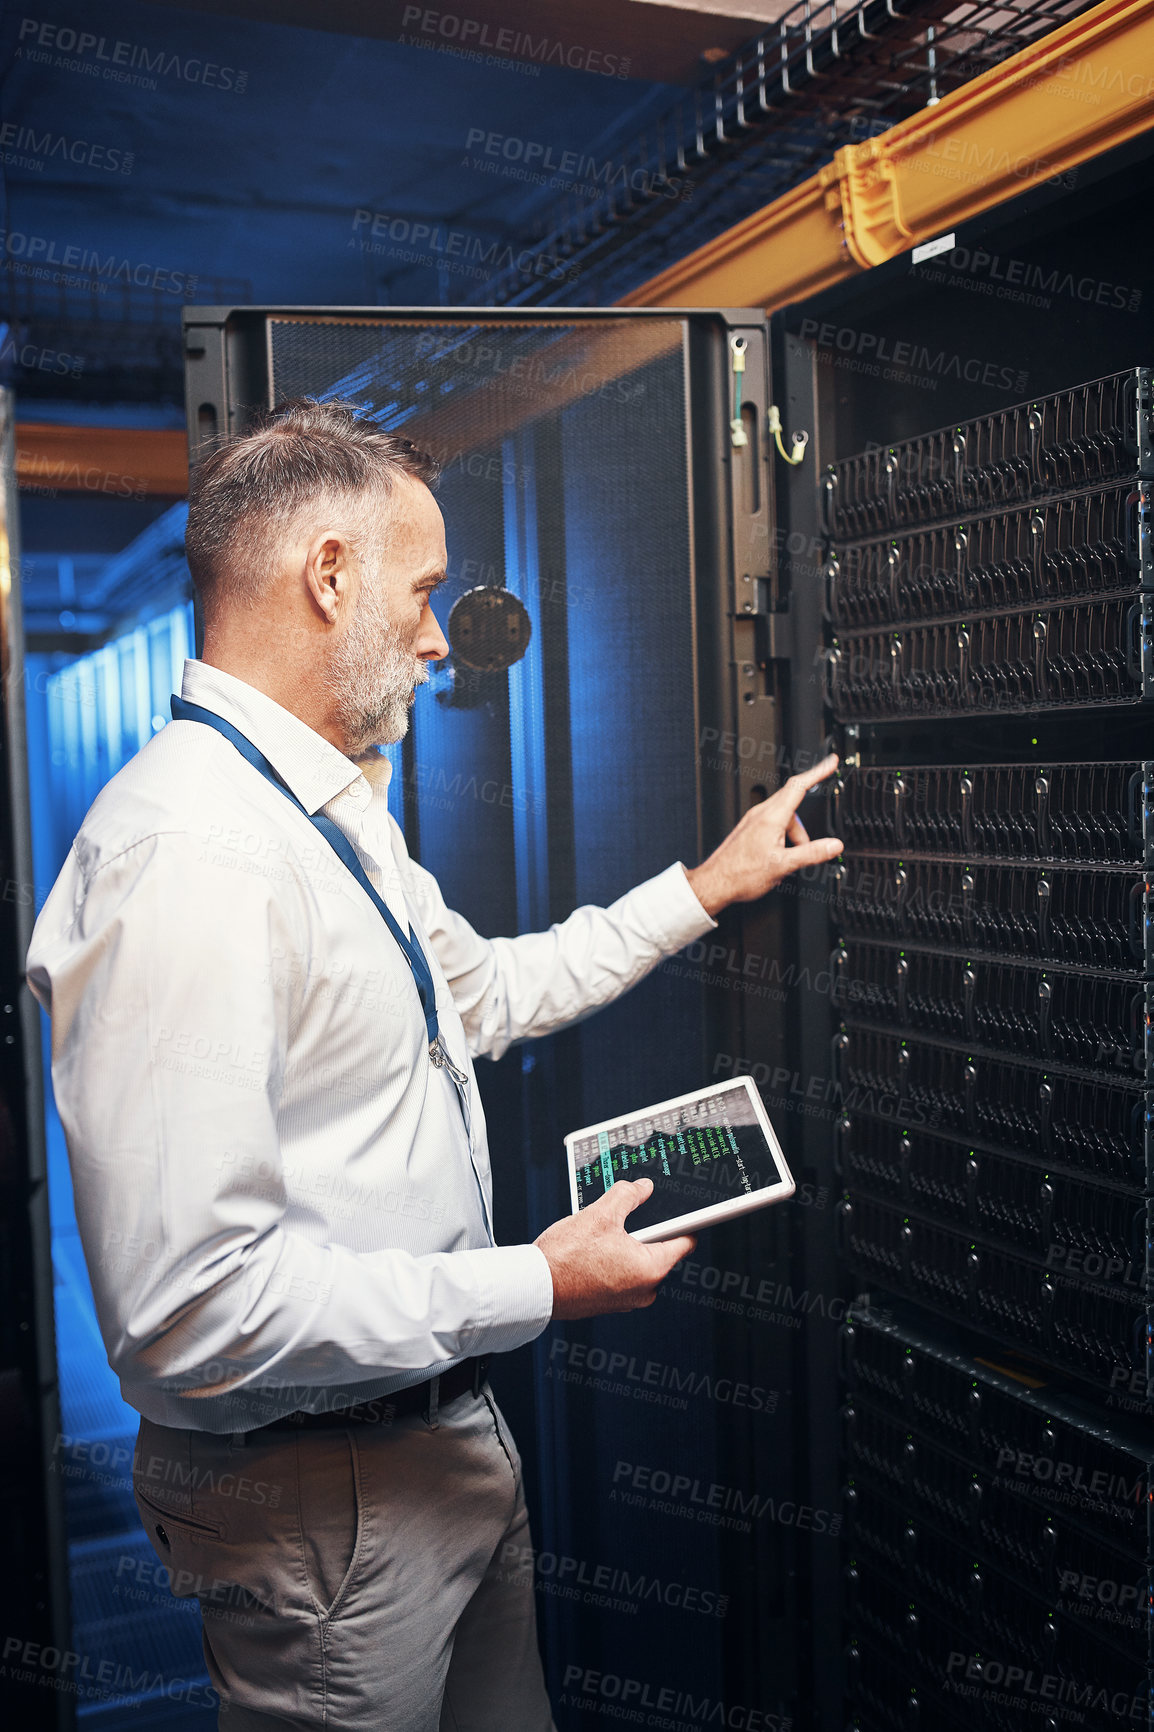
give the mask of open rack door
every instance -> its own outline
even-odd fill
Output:
[[[762,442],[770,396],[766,323],[759,312],[512,312],[490,317],[471,309],[192,309],[185,314],[189,422],[196,452],[277,402],[299,395],[351,398],[440,459],[450,565],[445,607],[466,605],[479,641],[487,611],[511,621],[517,649],[529,642],[520,657],[456,650],[418,694],[409,736],[395,756],[394,807],[412,853],[437,876],[449,902],[487,936],[541,929],[582,903],[606,903],[678,860],[693,865],[781,777],[783,689],[775,685],[770,626],[775,602],[772,472]],[[776,1725],[795,1714],[797,1642],[790,1597],[798,1532],[788,1513],[801,1503],[794,1410],[796,1318],[758,1323],[790,1289],[790,1214],[774,1209],[707,1235],[650,1312],[552,1329],[493,1375],[525,1459],[536,1555],[505,1561],[536,1576],[550,1687],[565,1732],[615,1704],[706,1723]],[[569,1210],[561,1139],[565,1132],[732,1074],[750,1053],[775,1068],[785,1052],[780,974],[787,956],[781,914],[772,901],[734,916],[597,1018],[480,1067],[496,1178],[498,1238],[523,1241]],[[733,338],[744,338],[743,405],[734,406]]]

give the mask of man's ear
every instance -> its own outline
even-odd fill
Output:
[[[306,550],[303,573],[304,582],[314,604],[330,624],[335,622],[350,590],[352,558],[348,542],[338,530],[325,530],[316,535]]]

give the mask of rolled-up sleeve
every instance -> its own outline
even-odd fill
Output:
[[[89,873],[74,855],[44,907],[28,959],[29,983],[52,1016],[52,1079],[71,1158],[78,1224],[86,1250],[98,1317],[110,1362],[128,1386],[176,1391],[190,1402],[258,1390],[284,1391],[283,1412],[299,1404],[293,1393],[423,1370],[470,1354],[511,1349],[538,1335],[551,1314],[553,1296],[548,1264],[534,1245],[414,1254],[398,1249],[355,1250],[286,1229],[285,1179],[276,1116],[301,984],[267,960],[302,948],[297,910],[259,877],[230,872],[226,886],[191,835],[151,836]]]
[[[545,932],[510,938],[485,939],[446,905],[434,877],[409,860],[407,867],[421,916],[460,1013],[473,1056],[501,1057],[514,1042],[551,1033],[587,1017],[638,983],[665,957],[673,954],[717,926],[695,896],[682,865],[677,863],[605,907],[583,906]]]

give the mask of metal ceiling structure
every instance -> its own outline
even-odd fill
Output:
[[[640,133],[619,133],[590,153],[591,181],[561,197],[552,194],[537,205],[539,255],[567,262],[564,281],[507,270],[476,286],[470,305],[610,304],[625,298],[630,291],[814,175],[841,147],[881,135],[895,124],[965,85],[1088,8],[1073,0],[858,0],[799,0],[778,22],[731,55]]]

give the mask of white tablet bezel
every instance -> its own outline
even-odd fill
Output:
[[[575,1158],[575,1143],[592,1135],[619,1129],[632,1119],[654,1116],[693,1101],[744,1089],[753,1105],[757,1120],[769,1144],[776,1163],[784,1176],[779,1183],[634,1230],[631,1235],[641,1243],[656,1243],[740,1216],[789,1198],[795,1193],[796,1186],[757,1089],[750,1077],[742,1076],[696,1090],[651,1106],[622,1114],[566,1135],[565,1140],[572,1214],[579,1213]]]

